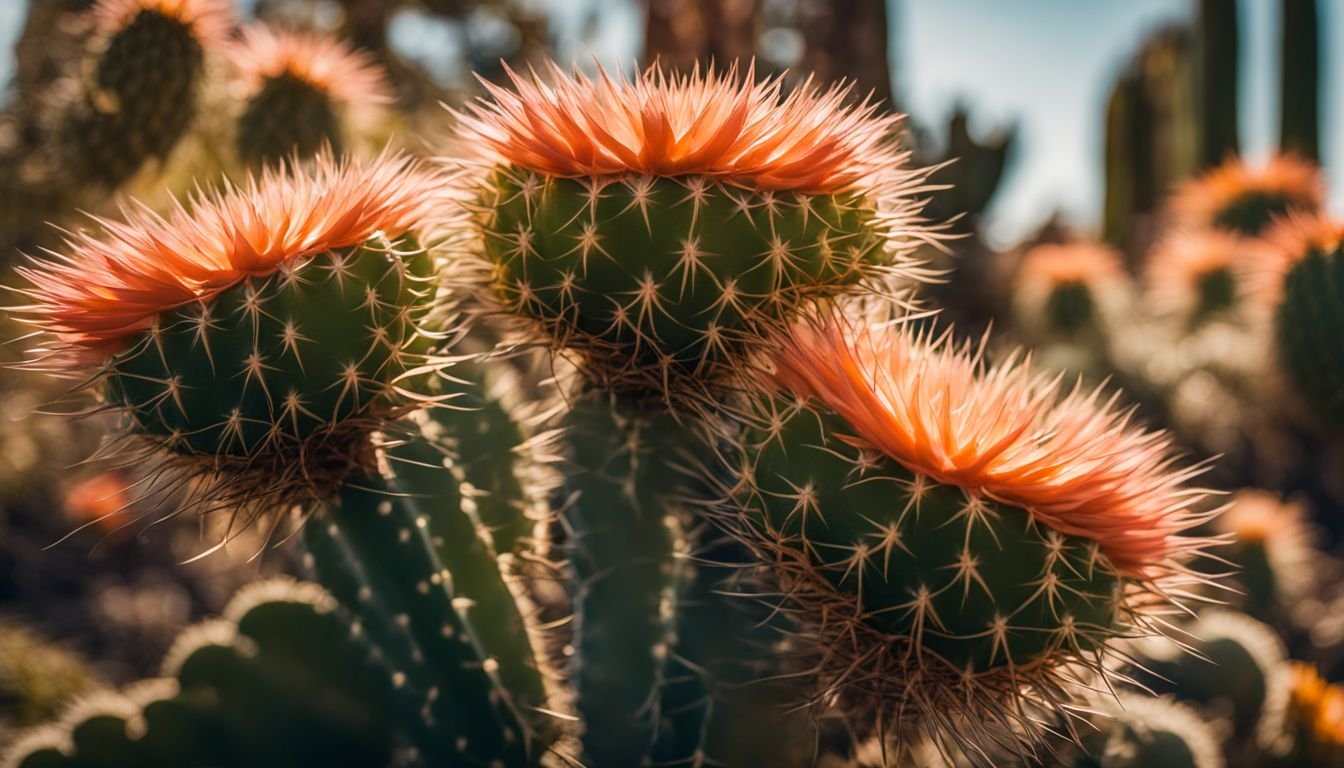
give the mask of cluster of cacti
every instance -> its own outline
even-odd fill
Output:
[[[370,154],[357,135],[392,97],[375,65],[340,42],[254,27],[237,34],[223,6],[203,0],[102,0],[108,78],[168,77],[151,95],[124,88],[86,131],[114,171],[80,172],[115,187],[186,136],[219,52],[237,80],[223,161],[195,194],[97,219],[18,271],[16,319],[32,327],[21,369],[72,378],[75,394],[122,429],[101,453],[119,466],[67,495],[72,515],[119,530],[153,502],[212,519],[209,553],[246,531],[293,552],[308,581],[261,581],[245,589],[219,618],[184,632],[155,680],[81,696],[57,718],[0,749],[0,764],[31,768],[96,765],[863,766],[1035,765],[1120,766],[1326,765],[1340,754],[1338,691],[1290,665],[1275,628],[1322,635],[1291,608],[1319,591],[1313,530],[1275,494],[1239,493],[1226,515],[1200,481],[1213,464],[1184,457],[1172,433],[1144,427],[1108,388],[1064,381],[1039,365],[1116,378],[1169,405],[1170,380],[1242,382],[1212,342],[1172,375],[1133,348],[1124,313],[1137,306],[1161,344],[1231,326],[1250,339],[1272,324],[1274,359],[1314,412],[1343,419],[1344,350],[1330,334],[1344,288],[1334,262],[1344,229],[1313,217],[1322,197],[1314,167],[1276,158],[1262,173],[1234,163],[1187,187],[1171,210],[1186,229],[1163,238],[1137,291],[1118,250],[1080,241],[1035,246],[1021,258],[1014,290],[1015,329],[1044,348],[1041,358],[956,340],[914,297],[935,275],[912,255],[945,237],[923,206],[938,184],[910,162],[894,115],[848,88],[756,77],[753,68],[589,76],[553,68],[486,87],[486,96],[441,116],[451,133],[436,165],[388,149]],[[1239,608],[1267,622],[1202,607],[1226,591]],[[111,137],[139,114],[152,138]],[[1302,211],[1289,233],[1263,237],[1289,211]],[[1181,48],[1152,67],[1186,68]],[[982,205],[996,179],[964,191]]]

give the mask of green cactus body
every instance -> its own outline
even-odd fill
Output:
[[[581,352],[591,377],[609,388],[666,391],[668,378],[713,382],[751,342],[795,312],[806,299],[829,296],[851,288],[889,261],[878,213],[866,199],[856,194],[806,195],[751,190],[726,185],[702,176],[567,179],[503,169],[495,171],[481,194],[486,254],[495,267],[494,288],[508,309],[542,324],[553,344]]]
[[[1236,306],[1238,298],[1238,280],[1229,267],[1222,267],[1207,271],[1198,277],[1196,288],[1198,301],[1193,313],[1193,319],[1203,319],[1232,309]]]
[[[1344,260],[1338,247],[1325,252],[1313,246],[1303,257],[1290,267],[1283,279],[1283,297],[1276,310],[1275,327],[1280,359],[1292,384],[1322,420],[1334,425],[1344,423],[1344,338],[1338,333],[1344,318],[1340,297],[1344,295]]]
[[[316,435],[327,435],[346,422],[404,406],[392,389],[394,380],[423,359],[411,350],[421,339],[415,324],[421,311],[432,301],[431,259],[409,234],[392,242],[380,237],[357,247],[323,253],[265,276],[248,278],[207,301],[161,313],[154,328],[139,335],[109,361],[106,375],[108,400],[125,406],[137,431],[151,435],[181,453],[250,458],[262,453],[297,452]]]
[[[1286,652],[1281,641],[1270,627],[1241,614],[1213,609],[1206,612],[1187,630],[1194,655],[1171,643],[1162,643],[1140,659],[1143,683],[1153,690],[1174,694],[1178,699],[1212,707],[1228,716],[1238,734],[1252,734],[1258,727],[1277,731],[1286,705]]]
[[[1096,718],[1096,730],[1091,729],[1082,736],[1084,750],[1062,763],[1073,768],[1221,768],[1224,764],[1217,738],[1209,725],[1187,708],[1169,700],[1123,693],[1117,702],[1105,707],[1104,716]]]
[[[421,739],[419,751],[430,765],[460,762],[527,766],[536,760],[527,722],[520,716],[513,696],[500,683],[504,665],[531,664],[530,670],[510,668],[509,675],[536,674],[535,660],[489,656],[483,647],[469,608],[459,602],[453,576],[440,558],[433,541],[438,534],[451,533],[437,518],[461,516],[460,509],[422,510],[415,498],[428,489],[405,490],[391,474],[353,479],[344,486],[337,502],[328,506],[304,526],[303,539],[316,577],[354,614],[376,645],[386,649],[395,685],[420,706],[413,723]]]
[[[832,609],[826,618],[817,605],[805,606],[799,615],[812,624],[835,622],[829,635],[852,638],[870,657],[870,667],[851,674],[874,675],[883,655],[897,666],[919,665],[925,676],[969,677],[1024,670],[1060,655],[1087,654],[1123,630],[1122,581],[1093,541],[1061,534],[1036,523],[1027,511],[984,498],[911,472],[889,458],[852,447],[837,437],[849,431],[837,416],[778,402],[778,417],[765,432],[748,433],[747,446],[758,445],[744,491],[751,538],[785,575],[785,592],[807,593]]]
[[[1096,320],[1096,308],[1091,292],[1086,284],[1081,282],[1067,282],[1059,285],[1049,294],[1044,311],[1046,322],[1051,330],[1071,334],[1092,326]]]
[[[1265,191],[1248,191],[1239,198],[1230,202],[1214,215],[1212,223],[1216,228],[1251,237],[1257,236],[1266,231],[1275,218],[1283,215],[1301,205],[1300,201],[1289,195]]]
[[[283,73],[278,76],[267,79],[247,103],[238,121],[236,142],[239,154],[249,165],[263,165],[280,161],[295,156],[306,158],[314,155],[326,144],[337,157],[343,152],[344,133],[339,110],[329,94],[308,82],[289,73]]]
[[[165,663],[164,678],[141,683],[120,694],[97,694],[74,706],[58,724],[41,728],[15,741],[2,764],[16,768],[89,768],[133,765],[143,767],[201,765],[272,767],[321,764],[372,765],[391,763],[395,746],[388,717],[393,690],[369,647],[335,609],[332,599],[316,586],[276,581],[253,584],[237,596],[221,618],[189,629],[178,640]]]
[[[66,136],[73,149],[77,167],[73,178],[116,186],[130,178],[148,159],[165,157],[189,127],[195,113],[198,85],[204,70],[204,54],[201,42],[189,24],[158,11],[145,9],[109,38],[106,49],[97,57],[91,81],[86,84],[83,96],[67,119]]]
[[[1280,60],[1280,149],[1319,162],[1320,102],[1320,32],[1317,0],[1283,0],[1280,4],[1282,14]]]
[[[1197,47],[1199,55],[1198,86],[1195,91],[1198,98],[1198,122],[1201,165],[1214,166],[1239,153],[1239,27],[1238,4],[1229,0],[1200,0],[1197,17]]]

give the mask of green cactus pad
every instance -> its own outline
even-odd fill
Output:
[[[609,387],[663,392],[670,377],[694,377],[711,382],[766,330],[792,315],[805,301],[847,291],[891,261],[879,215],[867,200],[854,194],[816,195],[762,192],[727,186],[702,176],[678,178],[634,176],[617,179],[548,178],[525,172],[497,170],[481,193],[486,255],[495,267],[494,290],[509,310],[541,323],[553,345],[581,352],[591,378]]]
[[[345,421],[378,413],[404,404],[393,390],[394,381],[424,358],[411,350],[422,341],[416,325],[421,310],[432,300],[431,259],[408,234],[393,242],[380,237],[358,247],[323,253],[264,277],[251,277],[204,302],[161,313],[155,327],[130,341],[127,349],[111,358],[106,375],[107,399],[125,406],[136,430],[159,439],[181,453],[243,457],[297,451],[316,434],[328,434]]]
[[[1344,324],[1344,258],[1338,246],[1328,252],[1313,248],[1287,272],[1284,278],[1282,299],[1276,311],[1275,326],[1280,358],[1292,383],[1322,420],[1334,426],[1344,424],[1344,338],[1338,331]]]
[[[765,431],[747,435],[747,446],[759,445],[745,492],[752,539],[794,577],[812,585],[838,609],[830,620],[858,622],[854,630],[889,644],[898,657],[907,648],[929,670],[941,659],[950,671],[973,674],[1029,667],[1061,657],[1086,654],[1123,629],[1122,582],[1094,542],[1056,532],[1036,524],[1028,513],[911,472],[886,456],[860,450],[838,439],[849,430],[836,416],[778,402],[779,418]]]
[[[198,85],[205,67],[202,45],[188,24],[154,10],[141,10],[127,25],[108,40],[106,49],[97,57],[91,81],[85,84],[82,99],[74,105],[64,128],[77,165],[73,178],[116,186],[129,179],[148,159],[165,157],[189,127],[196,109]]]
[[[344,135],[340,113],[329,94],[298,77],[286,73],[266,80],[256,94],[248,101],[238,122],[236,139],[238,152],[245,163],[256,166],[282,161],[292,157],[308,158],[314,155],[325,146],[329,146],[336,157],[343,152]]]

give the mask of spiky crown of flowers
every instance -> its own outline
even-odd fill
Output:
[[[94,217],[102,232],[78,231],[67,236],[63,253],[48,251],[50,258],[16,270],[30,286],[18,290],[33,303],[15,309],[19,319],[51,334],[54,346],[44,352],[50,357],[73,351],[81,364],[111,350],[126,336],[150,327],[160,313],[189,303],[206,300],[248,277],[269,274],[289,263],[330,250],[362,243],[379,233],[396,238],[428,218],[434,206],[434,180],[415,160],[388,152],[364,164],[320,154],[310,168],[301,171],[289,166],[268,170],[240,185],[213,192],[196,191],[186,206],[177,200],[166,217],[143,206],[127,211],[124,222]]]
[[[245,28],[237,41],[227,47],[226,52],[247,88],[255,92],[265,81],[288,75],[327,95],[333,100],[346,106],[362,110],[387,104],[392,101],[390,88],[382,68],[369,54],[356,50],[346,41],[333,37],[275,29],[258,24]]]
[[[1188,306],[1196,302],[1201,280],[1213,273],[1225,270],[1236,280],[1245,278],[1250,268],[1254,249],[1248,246],[1245,240],[1227,232],[1211,229],[1199,229],[1179,232],[1165,239],[1152,250],[1145,265],[1144,272],[1146,286],[1155,303],[1164,308],[1174,308]]]
[[[1061,533],[1093,539],[1121,573],[1139,578],[1158,577],[1203,543],[1179,534],[1205,518],[1194,509],[1206,492],[1186,486],[1203,469],[1177,467],[1169,435],[1132,426],[1129,415],[1099,391],[1076,387],[1062,395],[1060,379],[1032,373],[1027,359],[1015,356],[996,366],[985,367],[980,350],[951,344],[946,337],[913,336],[890,327],[884,330],[854,329],[834,316],[796,326],[773,353],[773,383],[802,397],[813,398],[842,417],[854,433],[841,437],[852,445],[881,452],[912,471],[1027,510],[1039,522]]]
[[[908,158],[891,136],[901,116],[878,114],[878,105],[870,99],[849,105],[852,86],[838,84],[822,90],[810,81],[784,95],[781,76],[756,83],[753,64],[741,78],[736,68],[670,75],[656,64],[629,80],[613,80],[603,71],[594,79],[579,73],[568,75],[551,63],[547,83],[534,73],[530,80],[508,71],[515,92],[484,81],[491,100],[476,101],[457,114],[461,147],[486,164],[512,164],[550,176],[583,177],[640,174],[654,176],[702,175],[745,188],[818,194],[885,188]]]
[[[99,29],[105,34],[114,34],[127,26],[142,12],[151,12],[176,21],[189,28],[203,44],[217,44],[225,41],[233,24],[232,4],[227,0],[99,0],[92,10]]]
[[[1236,157],[1230,158],[1221,165],[1196,178],[1180,183],[1171,201],[1171,209],[1178,219],[1197,226],[1207,225],[1229,207],[1255,194],[1281,196],[1298,207],[1311,211],[1319,209],[1325,199],[1325,188],[1319,167],[1294,155],[1273,155],[1261,166],[1255,167]]]
[[[1125,270],[1119,253],[1106,245],[1081,241],[1066,243],[1047,243],[1033,247],[1024,256],[1018,268],[1017,279],[1022,290],[1027,292],[1047,294],[1060,285],[1078,283],[1094,290],[1125,280]]]

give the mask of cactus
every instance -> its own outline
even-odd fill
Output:
[[[1340,245],[1344,240],[1344,227],[1328,218],[1299,217],[1284,224],[1275,234],[1275,262],[1265,270],[1261,300],[1273,314],[1274,335],[1279,360],[1287,377],[1318,418],[1332,425],[1344,424],[1344,346],[1335,330],[1339,324],[1340,304],[1338,298],[1344,291],[1344,261]]]
[[[747,512],[740,533],[764,558],[780,593],[779,608],[799,622],[821,691],[838,699],[851,719],[917,725],[951,739],[1014,738],[994,730],[1029,732],[1034,727],[1018,698],[1035,689],[1047,706],[1065,701],[1070,662],[1094,667],[1110,639],[1154,630],[1133,596],[1135,589],[1161,589],[1161,569],[1171,567],[1203,544],[1176,534],[1199,521],[1180,486],[1191,473],[1172,469],[1163,456],[1167,438],[1130,428],[1119,414],[1096,404],[1096,396],[1079,391],[1055,404],[1057,383],[1033,377],[1015,363],[977,375],[978,360],[944,345],[890,331],[850,337],[833,318],[798,328],[777,343],[775,383],[785,391],[761,398],[754,427],[744,436],[737,494]],[[1041,443],[1016,444],[1025,435],[1055,435]],[[1120,460],[1112,450],[1135,452]]]
[[[96,684],[96,678],[88,663],[71,651],[53,643],[22,624],[9,619],[0,621],[0,737],[8,736],[13,728],[33,725],[53,718],[61,708]]]
[[[1179,223],[1194,227],[1209,227],[1241,236],[1255,237],[1267,234],[1275,220],[1291,212],[1311,214],[1321,210],[1324,202],[1324,192],[1319,167],[1289,155],[1272,156],[1262,167],[1253,167],[1234,156],[1200,176],[1180,184],[1170,202],[1171,216]]]
[[[1085,749],[1060,764],[1074,768],[1223,768],[1224,764],[1216,736],[1211,727],[1188,708],[1168,699],[1143,697],[1131,693],[1121,694],[1118,701],[1107,703],[1097,721],[1097,731],[1087,733],[1083,739]]]
[[[132,765],[141,766],[223,765],[277,766],[336,763],[366,765],[389,761],[393,753],[392,727],[387,717],[394,693],[390,678],[331,600],[319,587],[281,580],[251,584],[232,601],[221,618],[186,630],[165,659],[163,678],[136,685],[119,694],[94,694],[74,705],[56,725],[40,727],[17,739],[4,753],[4,765],[14,768],[58,768],[64,766]]]
[[[1317,0],[1281,0],[1280,95],[1280,147],[1283,152],[1297,155],[1319,163],[1320,41]]]
[[[229,55],[248,94],[238,119],[236,144],[239,155],[249,166],[258,166],[294,157],[311,157],[327,146],[338,156],[358,137],[353,135],[377,119],[380,108],[392,100],[382,69],[369,55],[354,50],[341,40],[273,30],[263,26],[246,28],[240,40],[229,48]]]
[[[204,75],[206,51],[220,43],[231,25],[231,8],[221,0],[192,0],[183,3],[160,0],[100,0],[94,11],[100,24],[102,49],[95,55],[91,75],[65,119],[65,142],[69,145],[74,167],[71,178],[98,182],[114,188],[127,180],[148,160],[165,158],[189,128],[195,112],[197,93]]]
[[[1216,318],[1231,318],[1245,315],[1248,284],[1255,249],[1249,242],[1230,233],[1209,229],[1174,234],[1163,239],[1148,255],[1144,275],[1150,304],[1159,312],[1185,321],[1192,327]]]
[[[1086,243],[1046,244],[1036,246],[1026,253],[1019,266],[1014,293],[1023,325],[1046,337],[1053,336],[1067,338],[1094,334],[1104,328],[1125,298],[1128,279],[1119,255],[1109,247]]]
[[[1312,665],[1302,662],[1295,662],[1291,665],[1288,716],[1281,733],[1267,751],[1271,758],[1265,764],[1278,768],[1309,768],[1344,764],[1344,686],[1326,683]]]
[[[22,271],[37,302],[24,309],[28,320],[44,329],[53,343],[29,362],[36,367],[78,371],[103,388],[107,401],[126,415],[133,433],[170,452],[192,473],[225,475],[224,498],[246,504],[260,496],[310,496],[368,458],[365,436],[388,418],[415,405],[400,380],[424,365],[431,341],[416,323],[434,301],[433,260],[412,230],[426,218],[424,180],[412,161],[387,155],[363,166],[320,158],[310,179],[293,168],[267,172],[247,187],[196,196],[191,213],[180,207],[167,219],[142,209],[126,223],[100,221],[107,233],[102,238],[82,231],[69,237],[67,261],[42,263]],[[250,472],[260,485],[238,482]]]
[[[1252,489],[1242,489],[1233,496],[1226,511],[1215,523],[1215,532],[1233,537],[1231,542],[1220,555],[1235,567],[1234,581],[1240,593],[1230,600],[1250,615],[1268,622],[1277,623],[1289,618],[1292,606],[1302,603],[1321,582],[1322,554],[1315,549],[1317,533],[1307,521],[1306,511],[1301,502],[1284,502],[1274,493]]]
[[[588,378],[610,389],[637,394],[654,391],[673,401],[721,384],[763,334],[813,301],[870,287],[880,275],[912,273],[901,258],[923,233],[914,220],[919,206],[910,197],[922,175],[904,168],[906,156],[887,136],[899,117],[876,117],[871,103],[842,107],[847,90],[803,88],[782,99],[780,81],[736,83],[737,73],[669,76],[654,67],[627,84],[554,73],[556,83],[544,86],[514,76],[517,95],[489,85],[494,101],[476,103],[460,116],[459,143],[475,153],[462,177],[482,238],[493,303],[526,320],[531,336],[577,354]],[[687,99],[704,108],[681,109]]]
[[[1199,87],[1194,90],[1199,102],[1200,156],[1202,166],[1213,166],[1239,153],[1239,40],[1238,5],[1235,0],[1200,0],[1197,18],[1199,61]]]
[[[1208,610],[1184,630],[1191,638],[1183,641],[1194,653],[1172,642],[1150,643],[1140,650],[1139,678],[1145,686],[1160,693],[1169,693],[1181,700],[1198,704],[1215,713],[1227,715],[1236,734],[1277,733],[1281,728],[1286,696],[1286,651],[1282,642],[1270,627],[1242,614],[1224,610]]]

